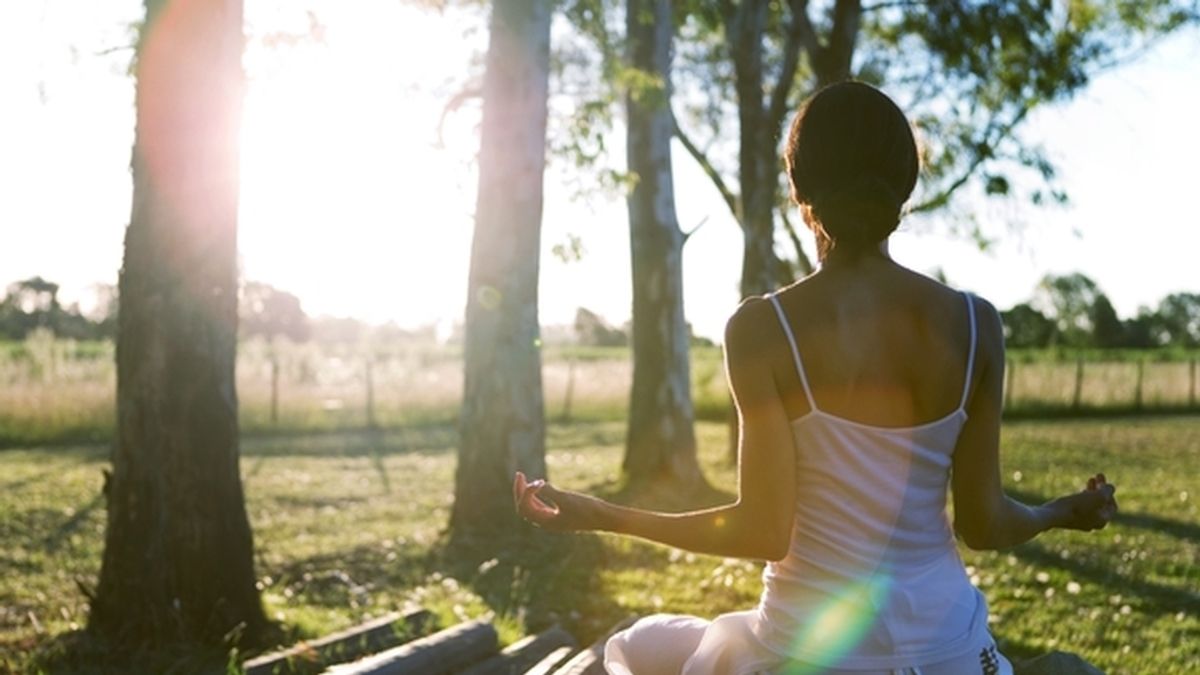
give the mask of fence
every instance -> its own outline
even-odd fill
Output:
[[[421,422],[448,422],[456,419],[462,393],[462,362],[458,347],[414,344],[378,349],[287,344],[277,348],[254,341],[241,346],[237,374],[242,428],[250,433],[276,430],[305,431],[398,426]],[[1007,363],[1004,404],[1007,414],[1075,414],[1099,411],[1144,412],[1172,410],[1199,410],[1196,353],[1163,354],[1131,352],[1082,358],[1058,354],[1018,354]],[[115,366],[112,345],[48,341],[0,346],[0,441],[7,444],[69,438],[106,438],[111,434],[114,420]],[[632,372],[628,349],[549,347],[543,353],[543,380],[547,417],[552,421],[622,418],[626,415]],[[696,348],[692,352],[693,398],[699,418],[727,420],[729,401],[719,348]]]

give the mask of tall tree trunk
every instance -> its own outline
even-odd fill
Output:
[[[551,6],[549,0],[494,0],[484,82],[479,184],[465,323],[465,378],[459,454],[451,526],[455,533],[488,533],[512,528],[516,522],[510,487],[514,471],[521,470],[532,476],[545,476],[544,412],[537,303],[547,106]]]
[[[237,402],[234,375],[237,325],[236,240],[238,194],[238,129],[241,103],[242,3],[238,0],[148,0],[137,65],[137,135],[133,156],[133,204],[120,280],[121,305],[118,320],[117,436],[107,485],[108,525],[100,578],[88,626],[123,647],[151,646],[178,641],[218,643],[230,632],[251,636],[267,624],[255,586],[251,536],[239,473]]]
[[[743,297],[765,293],[775,288],[778,278],[776,269],[778,262],[774,252],[774,211],[777,180],[777,155],[775,146],[778,130],[772,128],[764,100],[763,42],[767,19],[768,3],[763,0],[749,0],[740,7],[730,32],[734,64],[739,116],[739,180],[742,198],[741,222],[744,235],[743,263],[740,290]]]
[[[695,486],[703,480],[697,463],[689,369],[688,332],[683,309],[682,254],[684,239],[675,213],[670,145],[674,128],[668,104],[671,92],[670,65],[673,28],[670,0],[628,0],[626,17],[630,66],[661,81],[661,88],[632,89],[627,95],[627,157],[629,172],[638,178],[627,200],[631,233],[633,304],[633,380],[624,469],[631,481],[642,482],[665,478]]]

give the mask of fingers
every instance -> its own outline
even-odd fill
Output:
[[[521,516],[537,524],[544,524],[558,515],[559,509],[548,504],[539,498],[539,492],[546,487],[545,481],[540,479],[525,485],[518,498],[517,509]]]
[[[523,472],[517,471],[514,476],[513,489],[513,497],[515,505],[519,505],[521,498],[525,491],[527,483]]]

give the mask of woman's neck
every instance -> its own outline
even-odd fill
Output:
[[[831,249],[820,264],[821,271],[828,271],[833,272],[843,269],[860,268],[865,264],[892,263],[888,247],[888,240],[884,239],[876,247],[866,250],[840,249],[836,246]]]

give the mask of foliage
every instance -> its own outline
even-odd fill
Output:
[[[574,326],[579,345],[607,347],[628,345],[629,338],[625,331],[612,327],[600,316],[580,306],[577,310]]]
[[[413,602],[432,608],[443,624],[495,612],[505,641],[559,622],[585,642],[628,613],[687,612],[705,616],[752,607],[760,590],[758,564],[684,553],[641,542],[602,535],[542,536],[529,530],[520,540],[447,549],[439,530],[446,519],[456,437],[452,427],[411,427],[384,434],[348,434],[244,441],[242,467],[258,551],[257,575],[270,616],[283,624],[283,641],[320,636]],[[1079,487],[1078,480],[1100,467],[1119,485],[1122,515],[1099,534],[1051,533],[1030,544],[997,553],[963,552],[973,579],[987,597],[1002,650],[1017,658],[1055,649],[1078,652],[1106,671],[1183,675],[1200,656],[1200,644],[1189,637],[1200,631],[1197,496],[1183,467],[1196,466],[1200,425],[1195,418],[1017,423],[1004,425],[1002,460],[1006,487],[1030,503]],[[99,495],[106,452],[102,445],[69,448],[14,450],[0,454],[0,533],[6,543],[0,566],[0,669],[24,672],[39,663],[52,672],[72,672],[64,631],[81,625],[85,603],[74,580],[87,585],[98,569],[104,517]],[[654,507],[681,509],[731,498],[736,476],[726,462],[726,426],[721,422],[698,424],[701,462],[718,491],[693,500],[670,494],[625,495],[612,480],[618,473],[624,436],[620,421],[550,427],[548,462],[562,485]],[[196,655],[176,654],[143,657],[144,671],[196,672]],[[58,646],[57,662],[42,660]],[[97,664],[77,661],[81,671]]]
[[[1008,346],[1015,348],[1040,348],[1060,346],[1075,349],[1087,348],[1110,349],[1151,349],[1160,347],[1190,349],[1200,345],[1200,293],[1173,293],[1160,302],[1157,311],[1143,306],[1136,316],[1127,320],[1120,320],[1108,298],[1094,281],[1080,272],[1064,275],[1047,275],[1039,284],[1032,301],[1019,304],[1001,314]]]
[[[9,283],[6,293],[0,301],[0,339],[21,340],[38,330],[48,331],[61,337],[83,340],[94,340],[113,337],[115,333],[116,300],[114,287],[101,284],[96,287],[98,304],[96,316],[90,317],[84,316],[77,305],[63,307],[58,299],[59,285],[38,276]]]
[[[796,85],[787,105],[793,110],[824,81],[841,33],[850,32],[851,76],[883,87],[913,119],[922,137],[925,152],[922,185],[909,210],[917,213],[948,209],[953,228],[986,246],[991,239],[973,213],[956,207],[956,196],[969,187],[980,197],[1023,200],[1036,206],[1066,202],[1067,197],[1043,148],[1022,138],[1022,126],[1032,110],[1073,97],[1097,74],[1130,61],[1162,37],[1200,18],[1194,0],[1153,0],[1144,4],[1118,0],[1053,3],[1036,0],[933,0],[925,2],[866,2],[840,0],[816,4],[803,1],[769,3],[762,62],[769,76],[778,77],[798,42],[802,58],[795,71]],[[737,2],[699,0],[682,4],[676,102],[683,136],[739,220],[740,199],[728,188],[738,163],[746,161],[735,144],[737,108],[727,17]],[[782,200],[776,218],[789,229]],[[777,140],[780,129],[770,130]]]
[[[239,302],[239,313],[240,317],[239,332],[241,337],[262,337],[270,341],[278,337],[285,337],[293,341],[302,342],[308,340],[311,334],[308,317],[301,306],[299,298],[292,294],[262,282],[250,281],[243,285]]]
[[[1011,348],[1030,348],[1045,347],[1051,343],[1056,328],[1053,322],[1042,313],[1027,303],[1020,303],[1008,310],[1001,311],[1000,314],[1004,329],[1006,345]]]
[[[0,301],[0,339],[22,340],[37,330],[47,331],[60,338],[92,341],[115,338],[119,300],[116,286],[108,284],[97,284],[92,287],[95,307],[90,314],[84,314],[77,305],[65,307],[58,301],[59,285],[38,276],[9,283],[6,293]],[[310,338],[309,320],[296,296],[262,282],[248,281],[242,285],[239,305],[240,331],[243,337],[283,337],[299,342]]]

